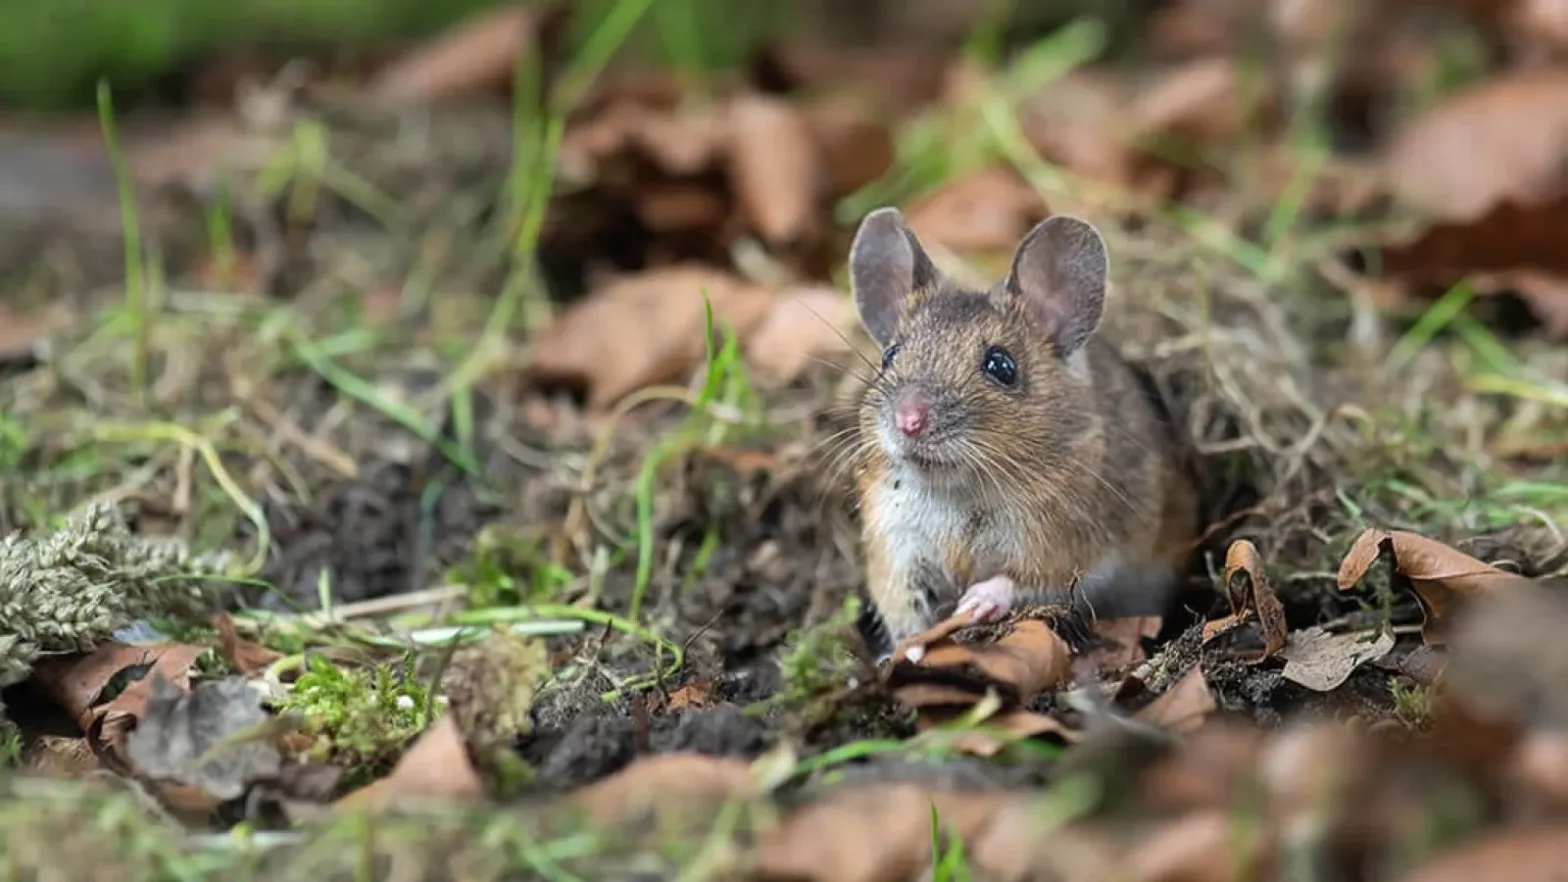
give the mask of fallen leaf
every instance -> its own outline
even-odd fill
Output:
[[[1568,840],[1568,827],[1559,822],[1484,834],[1476,840],[1440,854],[1400,878],[1400,882],[1472,882],[1479,879],[1505,879],[1509,882],[1554,882],[1562,877],[1563,842]]]
[[[700,182],[681,180],[668,181],[655,181],[638,188],[635,195],[637,216],[651,231],[664,234],[680,231],[712,229],[718,227],[728,215],[729,207],[713,188]]]
[[[1053,717],[1020,708],[1011,708],[985,719],[985,725],[1017,738],[1030,738],[1047,734],[1057,735],[1066,742],[1073,743],[1082,739],[1082,734]],[[985,732],[971,730],[961,733],[950,742],[954,749],[982,757],[990,757],[999,752],[1009,743],[1008,739]],[[929,728],[938,722],[935,718],[922,717],[918,729]]]
[[[225,612],[214,616],[213,622],[219,634],[223,656],[240,674],[253,674],[264,670],[274,662],[283,657],[281,653],[251,641],[238,637],[232,617]]]
[[[283,764],[276,748],[259,736],[268,735],[271,717],[261,706],[261,695],[238,676],[203,682],[188,691],[155,674],[146,706],[136,727],[126,738],[127,756],[136,769],[150,778],[165,779],[196,788],[219,800],[238,799],[254,781],[275,777]]]
[[[1115,77],[1098,70],[1076,70],[1051,82],[1050,86],[1026,98],[1019,108],[1020,123],[1026,136],[1042,157],[1092,181],[1114,187],[1128,187],[1132,181],[1136,151],[1127,139],[1134,126],[1129,114],[1133,96],[1127,85]]]
[[[714,757],[701,754],[684,752],[642,757],[613,775],[578,790],[570,799],[599,824],[608,824],[626,820],[650,809],[662,812],[673,807],[704,803],[718,803],[733,798],[748,798],[757,794],[757,786],[748,763],[739,759]]]
[[[132,718],[140,716],[150,695],[151,678],[157,674],[182,687],[188,687],[190,669],[207,648],[185,644],[173,644],[161,646],[132,645],[112,642],[101,646],[90,653],[50,657],[40,660],[35,666],[32,679],[51,700],[72,715],[85,732],[96,719],[110,714]],[[102,704],[105,691],[117,680],[126,681],[116,698]]]
[[[908,784],[866,786],[834,792],[787,817],[780,826],[762,837],[756,863],[764,878],[858,882],[877,882],[914,878],[928,865],[931,854],[931,818],[934,810],[946,833],[967,842],[978,838],[1000,810],[1016,800],[1000,793],[935,791]]]
[[[743,339],[765,319],[776,298],[767,290],[726,273],[696,265],[682,265],[651,270],[614,280],[564,312],[536,338],[532,369],[538,378],[587,384],[589,408],[601,410],[636,388],[681,377],[704,359],[704,293],[711,301],[716,325],[726,323]]]
[[[1524,587],[1534,584],[1528,578],[1503,571],[1437,541],[1413,533],[1372,528],[1365,531],[1357,538],[1341,562],[1337,577],[1338,590],[1346,591],[1359,582],[1379,558],[1391,555],[1397,577],[1407,579],[1428,612],[1428,620],[1422,636],[1426,642],[1435,645],[1444,641],[1440,631],[1443,620],[1456,598],[1467,599],[1491,595],[1501,590]]]
[[[388,775],[339,799],[334,807],[347,810],[378,810],[404,802],[443,801],[476,802],[483,797],[484,789],[469,757],[465,740],[453,717],[448,714],[442,716],[421,734]]]
[[[1031,227],[1050,215],[1044,199],[1011,168],[998,166],[985,169],[947,183],[909,207],[907,214],[909,227],[924,243],[960,252],[1006,251],[1014,248]]]
[[[1343,684],[1353,671],[1362,664],[1383,657],[1391,650],[1396,640],[1391,631],[1379,631],[1375,638],[1367,639],[1371,632],[1331,633],[1319,626],[1291,633],[1289,643],[1281,653],[1286,662],[1283,672],[1285,678],[1315,691],[1328,692]]]
[[[878,179],[894,165],[896,150],[891,127],[881,120],[869,101],[832,100],[819,102],[805,108],[807,121],[829,180],[827,195],[832,199],[849,194]]]
[[[1266,834],[1261,824],[1237,825],[1231,811],[1219,808],[1192,814],[1167,822],[1141,838],[1127,859],[1128,877],[1144,882],[1228,882],[1232,880],[1259,878],[1260,848]]]
[[[836,289],[825,287],[803,287],[783,290],[766,316],[746,339],[743,349],[748,361],[764,376],[778,383],[788,383],[798,378],[812,363],[850,352],[851,348],[847,340],[856,320],[852,302]]]
[[[1261,559],[1255,546],[1249,541],[1243,539],[1232,543],[1227,550],[1225,573],[1227,599],[1233,615],[1239,619],[1250,613],[1257,617],[1264,639],[1264,649],[1254,663],[1277,655],[1288,643],[1288,629],[1283,606],[1276,596],[1263,571]]]
[[[780,99],[761,95],[744,95],[730,104],[731,134],[729,173],[731,186],[762,237],[773,244],[794,242],[812,231],[823,170],[819,151],[806,118],[794,107]]]
[[[374,103],[416,103],[455,98],[483,91],[502,89],[511,85],[518,60],[525,53],[547,51],[560,39],[569,20],[570,3],[509,4],[477,14],[445,32],[380,71],[366,86],[366,94]]]
[[[1560,197],[1566,182],[1561,157],[1568,148],[1568,70],[1546,68],[1493,75],[1456,94],[1409,122],[1391,138],[1385,150],[1384,169],[1395,192],[1405,201],[1444,221],[1473,221],[1505,201],[1531,204]]]
[[[1238,136],[1243,131],[1247,109],[1235,60],[1228,56],[1214,56],[1193,61],[1164,72],[1154,85],[1138,95],[1131,109],[1134,130],[1144,136],[1155,135],[1178,138],[1203,145],[1221,144]]]
[[[908,661],[906,656],[896,654],[887,676],[889,685],[896,693],[904,684],[926,681],[935,676],[948,683],[966,683],[978,697],[983,696],[987,687],[996,687],[1010,702],[1022,702],[1067,680],[1071,674],[1072,654],[1068,644],[1044,622],[1027,619],[1015,622],[1008,632],[995,641],[958,643],[946,638],[927,643],[922,660],[917,664]],[[967,624],[967,616],[949,618]]]
[[[1551,334],[1559,338],[1568,337],[1568,253],[1559,246],[1568,232],[1568,196],[1526,205],[1512,201],[1500,202],[1474,220],[1433,224],[1406,241],[1392,243],[1383,249],[1380,279],[1396,303],[1414,290],[1439,290],[1467,280],[1478,295],[1517,293]]]
[[[707,680],[697,679],[678,689],[668,697],[666,704],[666,710],[671,711],[694,709],[699,709],[707,705],[710,699],[711,684]]]
[[[1136,720],[1180,733],[1192,732],[1200,728],[1208,715],[1217,709],[1217,704],[1209,687],[1200,665],[1194,664],[1185,675],[1149,704],[1139,710],[1134,716]]]
[[[1141,640],[1155,638],[1164,623],[1160,616],[1136,616],[1101,619],[1094,621],[1094,635],[1110,644],[1093,649],[1085,654],[1085,658],[1096,667],[1110,670],[1121,669],[1144,660],[1147,656]]]

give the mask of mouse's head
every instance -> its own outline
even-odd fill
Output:
[[[850,281],[861,321],[883,350],[881,370],[862,398],[859,421],[867,442],[894,461],[910,465],[931,478],[962,482],[984,477],[1022,478],[1025,469],[1063,460],[1072,440],[1088,426],[1091,404],[1084,345],[1100,323],[1109,264],[1103,239],[1091,224],[1070,216],[1053,216],[1034,227],[1017,246],[1008,276],[988,291],[965,290],[940,274],[897,209],[881,208],[864,218],[850,250]]]

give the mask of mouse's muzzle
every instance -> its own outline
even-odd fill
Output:
[[[907,387],[899,393],[893,402],[892,407],[894,425],[901,434],[908,438],[917,438],[925,433],[930,424],[932,402],[930,396],[918,387]]]

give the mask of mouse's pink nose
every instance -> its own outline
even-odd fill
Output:
[[[915,437],[924,432],[929,422],[930,401],[918,391],[910,391],[902,395],[896,404],[894,414],[896,427],[906,436]]]

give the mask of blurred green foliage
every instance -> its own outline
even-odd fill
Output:
[[[0,0],[0,104],[34,110],[84,109],[92,106],[96,80],[107,76],[119,96],[147,90],[195,59],[260,48],[326,53],[414,39],[437,32],[475,12],[504,4],[506,0],[306,0]],[[630,43],[634,49],[686,67],[724,65],[735,62],[755,37],[782,24],[790,5],[755,0],[661,0]],[[574,10],[572,40],[581,40],[614,0],[568,0]]]

